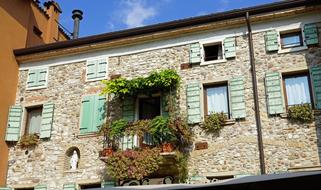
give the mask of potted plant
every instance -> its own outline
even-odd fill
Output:
[[[302,122],[309,123],[313,121],[313,115],[312,110],[310,104],[301,104],[303,105],[298,105],[292,106],[288,108],[288,116],[291,121],[296,122]]]
[[[39,137],[38,134],[26,134],[22,136],[21,137],[19,141],[19,146],[23,148],[33,147],[37,145],[38,145],[39,141]]]
[[[173,142],[177,140],[175,135],[173,131],[168,125],[168,118],[161,116],[157,116],[151,121],[150,126],[150,132],[153,137],[154,142],[157,144],[162,146],[163,153],[164,152],[172,152],[174,149]]]
[[[224,124],[226,119],[226,115],[223,112],[219,113],[212,113],[204,118],[206,119],[201,127],[206,133],[211,133],[216,134],[218,133],[221,128],[222,130],[222,128]]]

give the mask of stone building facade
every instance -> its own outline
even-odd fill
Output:
[[[195,136],[194,143],[205,142],[209,145],[207,149],[199,150],[191,148],[188,167],[190,176],[202,176],[211,178],[230,177],[236,177],[240,175],[254,175],[260,173],[260,166],[254,105],[251,69],[248,44],[248,37],[246,27],[244,23],[240,26],[228,28],[224,27],[185,35],[179,37],[147,42],[130,46],[113,48],[63,57],[24,63],[20,63],[19,81],[15,104],[22,108],[20,134],[24,134],[26,130],[24,126],[28,124],[26,113],[28,109],[40,105],[44,111],[46,103],[54,104],[54,108],[49,135],[40,131],[40,138],[44,135],[37,147],[30,149],[22,149],[13,142],[9,142],[10,148],[8,177],[7,186],[15,189],[45,185],[47,189],[73,189],[78,188],[85,189],[84,185],[92,184],[97,186],[106,179],[105,163],[99,159],[99,152],[102,148],[102,137],[93,133],[82,134],[82,110],[83,98],[90,95],[98,95],[103,87],[101,81],[115,75],[130,79],[138,77],[146,76],[152,72],[170,68],[176,70],[182,79],[178,91],[178,102],[181,114],[190,115],[188,88],[192,84],[198,84],[197,95],[199,99],[198,114],[199,120],[190,125]],[[273,18],[266,21],[253,23],[253,40],[261,121],[262,125],[263,143],[267,173],[286,172],[296,168],[320,167],[321,148],[320,139],[321,116],[315,105],[314,122],[307,124],[292,123],[288,120],[286,112],[274,114],[270,112],[272,108],[266,103],[270,100],[267,96],[267,73],[278,72],[284,78],[293,73],[309,73],[309,69],[321,66],[321,17],[313,13],[320,13],[320,7],[300,14],[288,15],[278,19]],[[200,127],[205,115],[206,99],[205,89],[217,85],[225,84],[229,89],[228,96],[230,118],[218,135],[206,134]],[[268,51],[266,45],[266,34],[272,30],[277,31],[280,39],[284,31],[288,32],[299,31],[302,43],[297,48],[283,49],[279,45],[277,50]],[[231,100],[232,80],[242,78],[241,84],[244,98],[242,114],[235,119]],[[233,44],[235,55],[222,54],[222,59],[206,61],[206,45],[219,44],[222,52],[229,48],[225,39],[234,39]],[[45,84],[39,83],[40,87],[30,88],[30,71],[41,68],[46,73]],[[318,42],[309,46],[305,40],[304,25],[313,24],[317,30]],[[105,60],[107,67],[101,67],[105,73],[92,76],[88,65],[100,63],[94,60]],[[71,171],[68,166],[70,155],[72,150],[76,150],[80,159],[77,171]],[[201,57],[199,63],[192,63],[193,44],[199,44]],[[113,116],[120,117],[122,108],[117,104],[111,108]],[[285,102],[286,93],[281,82],[281,100]],[[312,96],[314,102],[318,101],[318,97]],[[314,82],[309,78],[309,84]]]

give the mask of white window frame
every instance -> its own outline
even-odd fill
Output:
[[[102,57],[98,57],[90,58],[86,60],[86,74],[85,72],[86,80],[84,81],[89,82],[97,81],[107,79],[108,74],[108,70],[109,66],[108,68],[109,62],[108,64],[109,57],[104,56]],[[96,61],[94,60],[105,60],[106,62],[106,73],[104,77],[96,78],[92,79],[88,79],[87,77],[88,69],[87,64],[88,66],[88,62],[92,61]]]
[[[295,52],[304,50],[308,49],[308,48],[305,41],[305,36],[303,30],[304,29],[300,26],[296,27],[290,26],[292,27],[288,27],[280,29],[277,30],[278,34],[278,43],[279,47],[278,52],[279,54],[286,53]],[[286,48],[282,49],[281,40],[281,33],[290,33],[290,31],[294,31],[296,30],[301,31],[302,41],[302,46],[295,47],[291,48]]]
[[[224,41],[225,37],[224,39],[214,40],[202,41],[198,42],[200,43],[201,53],[201,61],[200,65],[202,66],[203,65],[207,65],[211,64],[222,63],[227,62],[227,59],[225,57],[224,51],[225,53],[224,45]],[[222,59],[218,60],[205,61],[205,51],[204,46],[213,45],[217,44],[219,43],[221,44],[222,52]]]
[[[49,71],[49,67],[38,67],[36,68],[32,68],[28,69],[27,79],[26,84],[26,90],[34,90],[47,88],[48,86]],[[41,69],[46,69],[47,73],[46,71],[46,81],[44,86],[34,87],[28,87],[29,75],[30,70],[38,70]]]

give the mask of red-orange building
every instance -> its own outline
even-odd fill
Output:
[[[65,34],[58,24],[59,17],[61,10],[58,4],[53,1],[46,2],[44,8],[39,5],[39,1],[35,0],[0,0],[0,33],[1,37],[0,50],[0,63],[2,67],[0,70],[0,88],[1,86],[0,95],[0,153],[1,157],[0,162],[0,186],[5,185],[8,161],[8,147],[4,140],[9,106],[14,104],[18,77],[18,65],[13,53],[13,49],[28,47],[59,41],[69,40],[69,36]]]

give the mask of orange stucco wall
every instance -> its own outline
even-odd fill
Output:
[[[48,9],[48,13],[51,17],[46,16],[43,11],[38,9],[37,5],[30,0],[0,0],[0,34],[1,38],[0,49],[0,63],[1,67],[0,72],[0,187],[5,185],[7,172],[8,158],[8,148],[5,140],[5,136],[9,106],[13,105],[14,103],[17,86],[18,74],[18,64],[13,53],[13,49],[17,49],[47,43],[54,42],[58,40],[64,40],[67,38],[59,38],[60,32],[59,33],[57,24],[54,20],[59,20],[59,13],[52,6],[52,10]],[[42,31],[42,34],[39,38],[33,31],[34,25]]]

